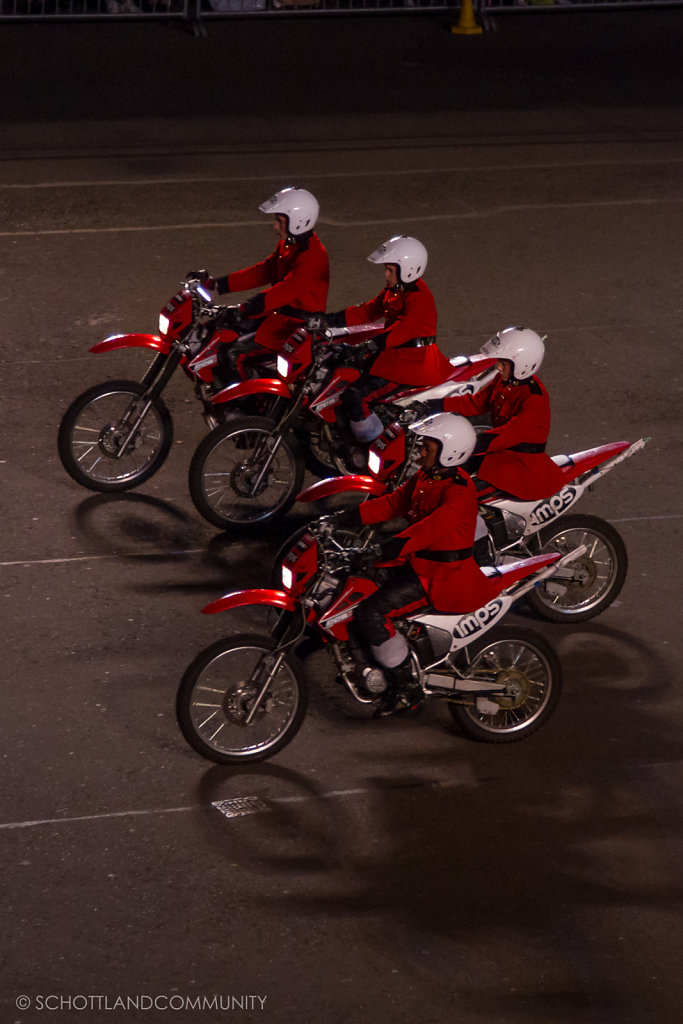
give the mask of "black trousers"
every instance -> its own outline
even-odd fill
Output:
[[[366,419],[372,412],[372,403],[395,389],[397,385],[382,378],[363,373],[359,379],[352,383],[343,393],[342,400],[344,409],[349,420],[356,422]]]
[[[231,343],[219,345],[217,353],[219,374],[223,382],[245,379],[252,376],[258,376],[258,370],[263,363],[276,360],[276,353],[254,342],[254,333],[249,336]]]
[[[389,617],[391,613],[427,602],[426,594],[419,578],[411,566],[406,564],[382,570],[388,578],[377,590],[358,606],[354,613],[354,619],[359,633],[366,643],[377,647],[389,639],[393,631],[389,626]]]

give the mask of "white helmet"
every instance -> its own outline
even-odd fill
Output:
[[[438,460],[441,466],[445,468],[455,467],[467,461],[474,451],[476,440],[476,434],[470,422],[465,417],[450,413],[438,413],[417,421],[408,428],[417,434],[434,440],[440,443],[441,447]]]
[[[529,378],[540,368],[544,354],[544,344],[540,336],[531,329],[510,327],[499,332],[481,347],[481,353],[490,357],[510,360],[513,364],[513,374],[516,380],[523,380]]]
[[[427,265],[428,254],[425,246],[414,237],[403,235],[398,235],[389,239],[367,257],[369,261],[377,264],[396,263],[399,269],[399,280],[404,283],[410,283],[423,275]]]
[[[296,236],[313,229],[319,215],[319,204],[313,195],[306,190],[296,187],[287,187],[280,190],[259,206],[260,211],[268,215],[281,214],[288,216],[289,234]]]

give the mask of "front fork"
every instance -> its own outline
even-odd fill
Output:
[[[279,430],[277,434],[268,434],[254,454],[254,459],[258,461],[260,459],[265,447],[269,448],[268,453],[261,465],[258,474],[252,485],[251,494],[252,497],[257,494],[262,481],[270,466],[282,442],[282,434]]]
[[[170,354],[159,353],[153,360],[142,379],[141,384],[145,390],[141,398],[143,406],[129,427],[131,415],[138,407],[138,402],[131,403],[120,424],[127,429],[126,436],[115,457],[119,459],[127,452],[137,431],[144,420],[151,406],[164,389],[179,364],[183,353],[176,347]]]
[[[269,448],[268,453],[252,486],[252,496],[257,493],[262,481],[272,462],[281,444],[285,432],[296,419],[302,405],[304,394],[302,389],[291,407],[285,413],[277,424],[275,430],[266,436],[254,454],[254,460],[260,460],[265,447]]]
[[[250,677],[249,682],[260,688],[245,721],[245,725],[250,725],[262,702],[265,698],[273,679],[277,673],[286,655],[287,649],[295,644],[301,636],[305,628],[305,617],[299,625],[290,611],[284,609],[272,629],[271,634],[278,645],[276,649],[260,659]],[[294,629],[294,636],[287,640],[287,633]],[[261,681],[264,671],[266,678]]]
[[[250,680],[254,685],[260,685],[260,689],[256,698],[253,702],[245,721],[245,725],[250,725],[268,691],[272,681],[280,667],[285,657],[285,649],[281,649],[277,654],[272,653],[260,659],[258,664]],[[266,674],[263,684],[260,684],[260,677],[264,670]]]

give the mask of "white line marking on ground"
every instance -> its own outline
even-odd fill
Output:
[[[31,560],[27,559],[0,562],[0,567],[56,565],[89,561],[109,560],[125,558],[150,558],[157,559],[161,557],[172,558],[181,558],[191,555],[206,553],[205,547],[166,552],[160,551],[120,553]],[[610,523],[644,522],[683,518],[683,514],[666,514],[609,519]]]
[[[535,170],[544,171],[577,168],[598,168],[630,166],[671,165],[682,163],[683,158],[677,157],[628,160],[598,160],[518,164],[496,164],[435,167],[417,167],[374,170],[341,171],[305,173],[306,180],[325,180],[343,178],[384,178],[388,176],[403,176],[500,172],[505,173]],[[272,181],[275,174],[263,175],[188,176],[154,178],[73,180],[26,183],[0,183],[0,189],[30,190],[37,189],[101,187],[148,186],[222,184],[256,181]]]
[[[107,560],[126,558],[153,558],[158,559],[159,557],[178,558],[205,552],[206,548],[196,548],[183,550],[164,552],[159,550],[147,552],[123,552],[119,553],[43,559],[32,560],[28,559],[0,562],[0,567],[46,565],[58,565],[77,562]]]
[[[683,518],[683,514],[666,514],[662,515],[642,516],[617,519],[611,519],[610,522],[615,523],[620,523],[644,521],[650,521]]]
[[[208,805],[228,817],[239,817],[254,813],[263,813],[270,810],[270,805],[289,804],[306,802],[313,799],[320,800],[367,794],[382,790],[359,787],[325,792],[318,794],[306,793],[288,797],[261,798],[254,795],[212,802],[210,805],[198,804],[188,806],[108,812],[70,817],[38,819],[0,823],[0,830],[11,830],[48,825],[59,825],[131,817],[140,817],[191,812],[205,809]],[[473,780],[467,782],[424,780],[405,786],[400,784],[388,787],[392,789],[441,788],[450,788],[464,784],[471,785]],[[235,805],[236,813],[229,813],[230,805]]]
[[[493,207],[489,209],[409,217],[403,216],[400,223],[421,223],[465,219],[488,218],[509,213],[545,210],[552,211],[566,209],[668,205],[681,204],[683,198],[664,199],[655,197],[651,198],[595,201],[584,201],[572,203],[524,204]],[[35,237],[123,233],[148,233],[174,231],[222,230],[263,225],[263,220],[209,222],[140,226],[62,229],[45,229],[29,231],[0,231],[1,238]],[[345,229],[369,226],[378,226],[396,223],[396,217],[377,219],[343,221],[320,217],[319,223],[325,226]]]
[[[146,810],[130,810],[118,812],[110,812],[70,817],[41,819],[4,823],[0,823],[0,830],[9,830],[55,824],[59,825],[72,823],[139,816],[138,817],[175,813],[185,813],[199,809],[200,805],[183,807],[150,809]]]

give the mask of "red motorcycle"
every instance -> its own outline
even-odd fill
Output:
[[[72,402],[61,421],[58,437],[58,450],[64,468],[76,482],[89,489],[105,492],[123,491],[139,485],[156,473],[168,455],[173,440],[173,425],[169,411],[161,396],[179,366],[192,382],[208,428],[216,428],[222,419],[220,408],[213,405],[212,371],[218,362],[217,347],[248,336],[239,325],[233,308],[213,305],[210,296],[197,280],[184,283],[159,313],[159,334],[130,333],[114,335],[94,345],[89,351],[100,354],[126,348],[148,349],[155,355],[141,381],[115,380],[91,387]]]
[[[176,708],[179,725],[186,740],[199,754],[218,763],[235,764],[267,759],[289,743],[302,724],[307,708],[307,681],[294,652],[306,635],[314,633],[337,667],[337,680],[360,704],[374,705],[388,686],[382,670],[367,656],[358,661],[357,646],[349,643],[349,626],[355,607],[377,589],[382,569],[371,568],[373,530],[366,529],[364,537],[351,548],[324,518],[312,524],[282,564],[282,589],[243,590],[228,594],[202,609],[208,614],[249,606],[270,607],[278,613],[270,634],[245,633],[222,639],[199,654],[186,671],[178,691]],[[427,607],[394,622],[410,647],[414,680],[424,696],[444,701],[459,727],[471,738],[497,743],[512,742],[532,734],[546,722],[557,705],[562,685],[558,658],[545,639],[526,627],[498,625],[512,603],[540,582],[547,579],[575,553],[563,558],[555,552],[484,571],[498,580],[498,594],[484,606],[465,614],[441,613]]]
[[[359,454],[364,462],[368,448],[355,443],[343,412],[342,397],[347,387],[361,375],[358,365],[347,365],[357,347],[385,329],[382,322],[327,331],[313,318],[307,327],[294,332],[276,358],[279,378],[262,378],[236,383],[217,394],[213,403],[221,405],[259,396],[274,402],[268,417],[246,417],[238,415],[211,432],[199,445],[190,464],[189,489],[196,508],[207,521],[221,528],[259,526],[287,513],[301,488],[306,467],[316,474],[335,472],[348,474]],[[399,416],[408,423],[416,417],[412,411],[401,407],[422,398],[440,397],[446,393],[469,393],[484,385],[492,374],[496,360],[481,355],[451,359],[451,372],[442,384],[429,388],[413,388],[398,384],[394,392],[375,404],[374,410],[386,426]]]
[[[644,448],[648,437],[633,443],[622,441],[567,455],[557,455],[552,458],[562,469],[566,482],[557,493],[540,500],[522,501],[489,486],[480,491],[480,512],[488,532],[489,562],[500,568],[510,561],[555,551],[564,554],[581,546],[586,549],[573,562],[567,563],[549,579],[528,593],[527,602],[540,618],[559,623],[586,621],[602,613],[618,596],[625,581],[628,565],[627,551],[621,536],[611,524],[595,516],[567,513],[585,492],[616,466]],[[368,497],[378,496],[399,486],[415,470],[420,438],[398,421],[391,424],[369,449],[368,466],[373,475],[351,475],[320,480],[299,494],[297,500],[311,502],[341,494],[356,493]],[[293,546],[305,528],[301,528],[280,549],[281,558]]]

